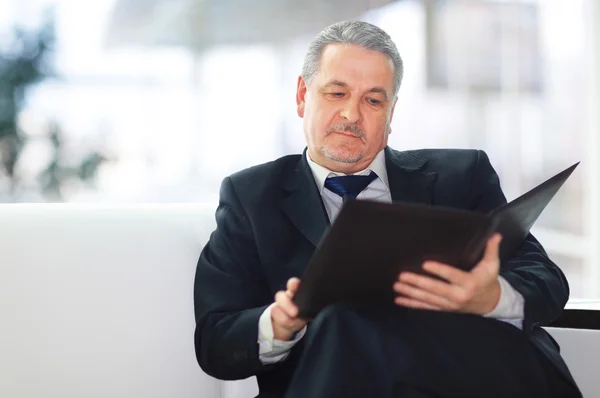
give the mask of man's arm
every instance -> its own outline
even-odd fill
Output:
[[[535,324],[547,325],[558,318],[568,299],[569,293],[568,283],[562,271],[551,261],[541,245],[530,233],[515,255],[507,262],[501,265],[500,274],[524,299],[524,320],[523,329],[528,330]],[[486,213],[506,203],[506,199],[501,189],[499,178],[484,151],[478,151],[477,165],[474,173],[472,209]]]
[[[219,207],[216,212],[217,227],[201,254],[197,265],[194,289],[195,316],[196,320],[195,345],[198,363],[207,374],[220,379],[241,379],[255,375],[267,369],[259,360],[258,333],[259,317],[272,302],[268,288],[260,270],[260,264],[251,225],[235,192],[233,184],[227,177],[221,186]]]

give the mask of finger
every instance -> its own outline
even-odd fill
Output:
[[[282,309],[275,305],[271,311],[271,316],[274,322],[283,327],[292,330],[297,331],[305,326],[308,322],[306,319],[297,317],[291,317],[286,314]]]
[[[298,315],[298,309],[296,305],[292,301],[290,297],[284,291],[278,291],[275,296],[275,302],[278,307],[289,317],[294,318]]]
[[[298,278],[294,277],[293,277],[289,279],[286,286],[287,290],[292,294],[291,298],[295,294],[300,284],[300,280]]]
[[[301,319],[288,316],[280,307],[274,306],[271,311],[271,316],[273,324],[281,328],[296,331],[300,329],[304,326],[304,321]]]
[[[413,286],[439,296],[454,299],[456,294],[462,289],[458,286],[426,276],[407,272],[403,272],[399,277],[399,281]]]
[[[398,293],[403,295],[407,298],[426,304],[430,306],[447,310],[455,310],[459,308],[459,305],[445,297],[438,296],[405,283],[401,282],[394,283],[394,290]]]
[[[423,269],[428,272],[445,280],[452,284],[462,286],[469,277],[469,273],[453,266],[433,261],[427,261],[423,263]]]
[[[395,304],[401,306],[409,308],[418,309],[438,311],[442,311],[442,309],[438,307],[413,299],[405,297],[395,297]]]

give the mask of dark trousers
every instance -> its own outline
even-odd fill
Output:
[[[286,398],[383,397],[407,397],[420,396],[444,398],[580,397],[577,388],[563,378],[547,359],[529,342],[524,332],[513,326],[499,321],[478,316],[440,312],[413,310],[397,307],[376,310],[335,305],[324,309],[312,323],[304,339],[304,350],[286,394]]]

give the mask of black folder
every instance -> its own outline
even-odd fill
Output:
[[[300,286],[294,298],[301,317],[311,319],[327,305],[340,302],[356,305],[392,305],[395,294],[393,284],[401,271],[426,272],[421,269],[424,260],[433,260],[452,265],[464,270],[469,270],[481,259],[488,239],[496,232],[502,233],[503,238],[500,249],[501,262],[508,260],[520,246],[541,213],[577,166],[578,162],[519,197],[487,214],[441,207],[402,203],[385,203],[361,200],[353,200],[345,203],[335,221],[323,238],[312,256],[302,277]]]

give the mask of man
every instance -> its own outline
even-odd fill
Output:
[[[324,29],[310,45],[297,86],[297,113],[303,119],[307,148],[303,155],[288,156],[238,172],[223,181],[216,217],[217,227],[201,254],[195,279],[196,353],[201,368],[212,377],[229,380],[257,376],[261,397],[564,397],[581,396],[553,340],[540,326],[557,319],[568,298],[568,284],[562,272],[548,257],[539,243],[530,235],[510,261],[499,265],[499,235],[490,239],[483,258],[470,273],[448,265],[426,262],[424,269],[448,282],[410,273],[401,273],[393,287],[398,294],[395,307],[367,309],[336,305],[325,308],[312,322],[298,317],[293,298],[306,265],[328,225],[336,218],[345,197],[383,201],[405,201],[486,212],[506,202],[497,177],[484,152],[465,150],[427,150],[398,152],[386,146],[404,64],[391,38],[379,28],[363,22],[341,22]]]

